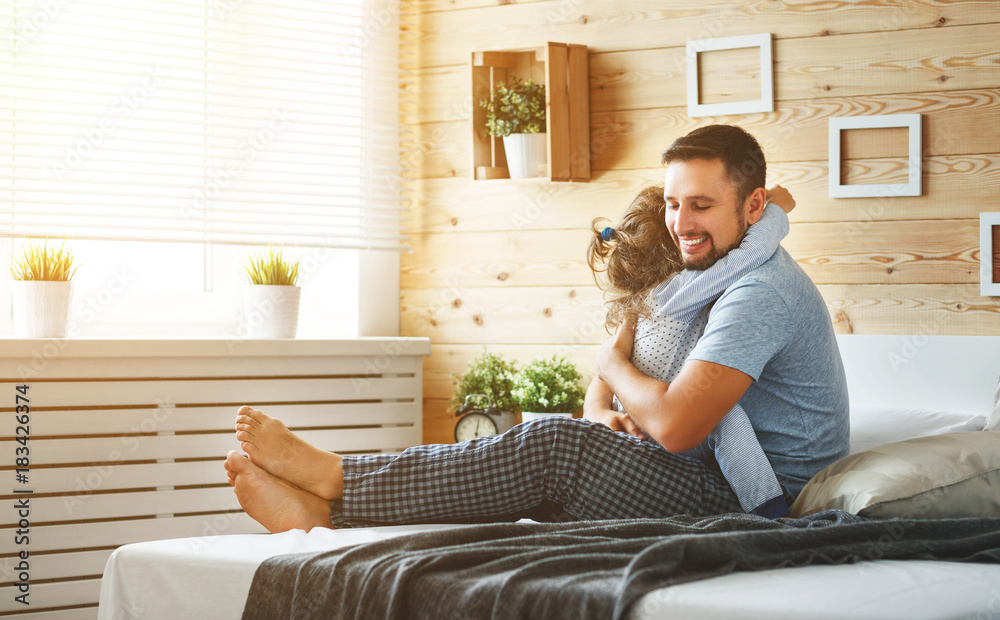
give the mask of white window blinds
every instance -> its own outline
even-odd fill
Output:
[[[399,15],[369,0],[0,0],[0,63],[0,235],[82,239],[225,244],[255,244],[405,250],[399,192]]]

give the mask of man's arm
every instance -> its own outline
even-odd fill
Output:
[[[634,422],[670,452],[682,452],[700,444],[744,394],[754,379],[738,370],[710,362],[689,359],[673,383],[662,382],[642,373],[630,363],[633,325],[625,324],[614,335],[602,344],[597,357],[598,376],[618,398]]]

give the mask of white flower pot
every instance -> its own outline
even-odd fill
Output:
[[[301,289],[296,286],[270,285],[248,285],[244,286],[244,311],[243,324],[240,333],[245,333],[247,338],[296,338],[299,305]]]
[[[557,416],[572,417],[572,413],[554,413],[532,412],[523,411],[521,414],[522,419],[522,423],[547,417]]]
[[[503,138],[504,147],[510,179],[538,177],[548,176],[546,146],[546,133],[522,134],[512,134]]]
[[[72,298],[72,281],[26,281],[14,280],[12,284],[12,302],[15,332],[17,338],[66,338]]]

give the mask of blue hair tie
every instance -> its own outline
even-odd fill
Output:
[[[605,227],[600,234],[602,240],[606,241],[610,241],[613,235],[614,235],[615,229],[611,227]]]

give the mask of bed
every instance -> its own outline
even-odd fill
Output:
[[[1000,564],[878,560],[833,566],[821,565],[736,573],[654,590],[642,597],[629,613],[632,620],[671,618],[985,618],[1000,617]],[[852,407],[852,454],[860,456],[881,445],[933,435],[970,438],[993,445],[997,436],[981,431],[993,412],[1000,368],[1000,337],[850,335],[837,337],[848,376]],[[441,524],[335,530],[316,529],[309,533],[295,531],[274,535],[239,535],[181,539],[132,544],[119,548],[109,559],[102,579],[99,618],[240,618],[256,569],[267,559],[277,555],[324,550],[377,541],[416,532],[445,529]],[[961,502],[972,511],[994,511],[1000,494],[988,486],[984,506]],[[995,476],[997,468],[986,463],[987,476]],[[869,502],[868,511],[890,504]]]

